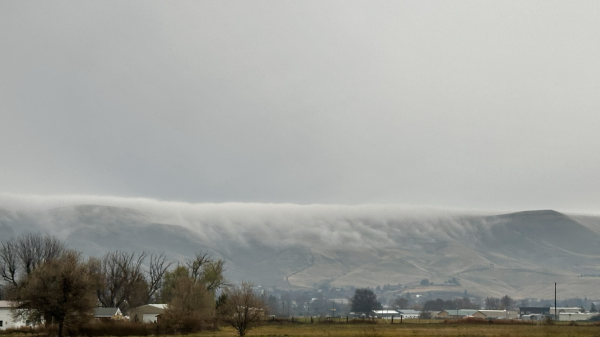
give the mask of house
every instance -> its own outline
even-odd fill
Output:
[[[550,315],[555,315],[555,312],[557,313],[556,314],[565,313],[577,313],[581,312],[581,308],[579,307],[556,307],[556,312],[555,309],[555,307],[550,307]]]
[[[575,313],[563,312],[558,314],[558,320],[561,321],[582,321],[591,319],[594,316],[598,315],[598,313],[583,313],[579,312]]]
[[[401,309],[400,308],[399,313],[402,317],[403,318],[419,318],[421,313],[420,311],[409,309]]]
[[[469,316],[471,316],[479,310],[465,309],[460,309],[456,310],[452,309],[453,310],[444,310],[439,313],[438,312],[437,318],[454,319],[458,319],[463,318]]]
[[[18,328],[23,327],[27,325],[25,321],[13,318],[13,306],[11,302],[7,301],[0,301],[0,330],[5,330],[11,328]]]
[[[97,307],[99,308],[94,308],[94,319],[99,320],[121,320],[124,318],[119,308],[111,307]]]
[[[543,316],[550,315],[550,307],[519,307],[519,314],[522,319],[524,315],[541,315]]]
[[[133,322],[153,323],[157,322],[157,316],[163,313],[167,306],[166,304],[150,304],[130,309],[129,311],[130,321]]]
[[[519,318],[519,314],[517,311],[497,310],[480,310],[473,314],[473,317],[476,317],[486,319],[515,319]]]
[[[547,316],[548,315],[536,314],[526,314],[524,315],[520,315],[520,319],[523,320],[540,321],[544,320]]]
[[[372,312],[372,316],[379,318],[388,318],[388,319],[392,317],[400,317],[400,313],[398,311],[391,309],[385,309],[381,310],[373,310]]]
[[[442,311],[431,311],[431,318],[442,318],[438,316]]]

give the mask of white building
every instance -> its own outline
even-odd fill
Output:
[[[579,313],[581,312],[571,313],[564,312],[558,314],[558,320],[561,321],[582,321],[591,319],[594,316],[598,315],[598,313]]]
[[[157,322],[157,316],[163,313],[166,308],[167,304],[149,304],[138,307],[129,310],[130,321],[134,322],[138,322],[149,323]]]
[[[8,301],[0,301],[0,330],[5,330],[11,328],[18,328],[22,327],[26,325],[24,321],[20,320],[15,320],[13,317],[13,312],[11,303]]]
[[[399,313],[402,317],[403,318],[419,318],[421,313],[420,311],[409,309],[401,309],[400,308]]]
[[[399,317],[400,315],[401,314],[397,311],[392,309],[385,309],[381,310],[373,310],[372,312],[373,316],[377,317],[378,318],[384,318]]]
[[[556,312],[557,314],[564,313],[577,313],[581,312],[581,308],[579,307],[556,307]],[[550,315],[554,315],[555,313],[555,309],[554,307],[550,307]]]

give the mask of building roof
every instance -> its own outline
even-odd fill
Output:
[[[349,299],[345,298],[340,298],[336,299],[331,299],[327,301],[332,301],[336,303],[337,304],[347,304],[349,303]]]
[[[399,314],[399,312],[395,310],[391,309],[386,309],[382,310],[373,310],[373,313],[378,314]]]
[[[506,310],[480,310],[476,312],[479,312],[483,314],[487,317],[501,317],[503,318],[507,317],[508,313]]]
[[[464,309],[461,309],[457,310],[445,310],[441,312],[446,312],[451,316],[470,316],[480,310]]]
[[[519,307],[520,310],[530,310],[528,311],[535,310],[548,310],[551,308],[549,307]]]
[[[576,312],[581,311],[581,308],[579,307],[556,307],[557,312],[558,311],[563,310],[567,311]],[[553,311],[556,309],[554,307],[550,307],[550,310]]]
[[[110,317],[115,316],[121,314],[120,309],[116,307],[97,307],[99,308],[94,308],[94,317]]]
[[[400,309],[399,312],[400,314],[407,315],[418,315],[422,312],[416,310],[408,309]]]
[[[135,312],[147,314],[159,314],[163,312],[166,308],[168,304],[149,304],[145,305],[130,309],[130,312]]]
[[[2,300],[0,302],[0,308],[12,308],[13,306],[11,302],[10,301],[6,301]]]

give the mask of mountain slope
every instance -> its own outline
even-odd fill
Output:
[[[550,297],[554,282],[570,284],[563,296],[600,296],[595,277],[580,277],[580,275],[600,275],[600,218],[570,216],[554,211],[531,211],[497,215],[482,215],[452,212],[428,211],[412,212],[387,206],[350,206],[248,205],[242,204],[151,207],[147,205],[73,205],[42,209],[0,210],[0,234],[4,240],[29,231],[50,233],[65,239],[70,246],[88,255],[96,256],[112,250],[139,251],[165,253],[170,259],[180,261],[203,250],[227,261],[226,276],[232,280],[247,280],[271,286],[313,287],[324,281],[337,285],[371,286],[402,283],[411,291],[445,291],[462,292],[466,287],[470,293],[485,296]],[[434,282],[434,286],[422,287],[417,284],[424,278]],[[454,277],[460,280],[460,286],[443,283]]]

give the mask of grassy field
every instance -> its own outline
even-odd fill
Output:
[[[346,336],[369,337],[406,336],[462,336],[466,337],[493,336],[505,337],[514,336],[530,336],[534,337],[551,336],[600,336],[600,326],[580,323],[576,325],[563,324],[545,325],[522,325],[468,324],[420,323],[391,324],[387,323],[369,324],[270,324],[249,330],[247,336],[284,336],[288,337],[301,336],[325,336],[329,337]],[[236,336],[235,330],[228,328],[224,328],[219,331],[202,333],[198,336]]]
[[[521,336],[544,337],[548,336],[565,337],[577,336],[600,337],[600,326],[589,323],[583,323],[569,324],[569,322],[562,322],[554,324],[520,324],[516,323],[506,324],[489,324],[485,322],[477,324],[468,324],[452,322],[448,323],[438,320],[420,321],[414,320],[406,322],[391,324],[389,322],[363,323],[312,323],[268,322],[247,332],[247,336],[291,337],[314,336],[339,337],[343,336],[366,337],[411,336],[419,337],[430,336],[493,337],[491,336],[504,337]],[[233,328],[226,327],[213,331],[203,331],[199,333],[187,335],[191,337],[233,337],[238,335]],[[18,333],[4,332],[3,337],[40,337],[48,334],[32,333]],[[115,332],[115,336],[124,336],[119,332]]]

